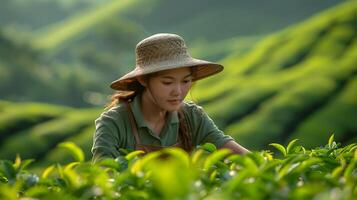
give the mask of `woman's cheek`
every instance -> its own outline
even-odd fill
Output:
[[[191,84],[187,84],[184,88],[185,88],[185,93],[186,93],[190,90],[191,86]]]
[[[165,96],[166,96],[173,90],[172,87],[173,86],[167,85],[162,86],[164,87],[159,88],[159,91],[158,92],[164,95]]]

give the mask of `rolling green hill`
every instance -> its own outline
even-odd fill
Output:
[[[15,102],[34,101],[52,103],[77,107],[86,107],[102,105],[106,95],[111,92],[107,84],[133,67],[134,61],[134,49],[137,42],[144,37],[157,32],[173,32],[182,35],[186,40],[193,55],[211,60],[218,60],[223,58],[231,52],[243,53],[251,49],[252,45],[267,34],[293,23],[300,21],[318,11],[332,6],[340,2],[336,0],[320,0],[312,2],[308,0],[294,0],[289,2],[282,0],[266,3],[256,0],[252,1],[232,0],[217,1],[213,0],[178,1],[174,0],[123,0],[119,1],[107,0],[98,1],[94,0],[78,0],[74,1],[50,0],[15,1],[4,0],[0,7],[0,87],[1,99]],[[98,96],[97,101],[87,96]],[[25,83],[27,87],[21,87]]]
[[[96,23],[101,23],[109,16],[113,21],[113,18],[125,18],[139,24],[144,27],[143,31],[147,34],[166,31],[179,33],[184,35],[190,41],[199,38],[209,39],[211,41],[217,41],[241,35],[264,34],[278,30],[288,25],[302,20],[321,10],[328,8],[341,2],[337,0],[317,0],[313,1],[305,0],[276,0],[273,2],[263,2],[259,0],[243,1],[245,0],[224,0],[220,1],[212,0],[194,0],[196,1],[184,0],[179,1],[173,0],[138,0],[136,4],[135,1],[89,0],[38,0],[20,1],[4,0],[0,9],[0,27],[18,28],[23,31],[43,30],[49,28],[53,28],[60,25],[73,24],[60,31],[59,36],[49,35],[45,35],[44,41],[54,37],[60,37],[72,32],[68,29],[81,29],[84,27],[90,27],[95,28]],[[74,26],[74,21],[83,22]],[[43,45],[53,45],[53,43]]]
[[[226,66],[224,73],[199,83],[194,90],[193,94],[223,129],[243,144],[251,148],[259,148],[273,141],[284,142],[292,138],[299,138],[301,142],[308,146],[320,144],[320,139],[328,137],[330,133],[335,133],[338,140],[346,142],[352,141],[357,129],[357,97],[356,93],[357,71],[357,1],[351,1],[313,17],[307,21],[291,27],[264,39],[255,46],[249,53],[243,55],[234,53],[221,62]]]
[[[140,22],[148,33],[163,32],[174,32],[184,36],[189,42],[194,41],[199,38],[214,42],[238,36],[264,35],[281,29],[287,26],[303,20],[316,13],[327,8],[332,7],[341,2],[333,0],[318,0],[314,1],[304,0],[291,0],[287,1],[283,0],[267,1],[253,0],[249,1],[239,0],[223,0],[219,1],[213,0],[183,0],[179,1],[171,0],[162,0],[159,4],[150,9],[142,9],[142,12],[129,12],[125,16],[135,21]]]
[[[89,69],[78,63],[70,65],[66,65],[62,63],[53,62],[43,59],[41,54],[25,44],[14,41],[3,35],[0,30],[0,89],[1,99],[20,102],[33,101],[45,102],[79,107],[84,106],[88,106],[88,102],[83,102],[83,94],[87,92],[99,90],[100,86],[102,74],[98,70],[94,71]]]
[[[33,103],[13,103],[0,101],[0,158],[12,159],[16,154],[20,154],[22,158],[33,158],[42,163],[53,161],[64,161],[70,159],[70,155],[63,154],[60,150],[53,150],[60,141],[74,141],[85,150],[86,158],[91,159],[90,147],[92,143],[92,137],[94,130],[94,119],[98,117],[101,111],[100,109],[75,109],[68,107],[61,107],[56,105]]]
[[[219,75],[199,82],[192,91],[193,96],[205,109],[221,129],[236,138],[239,143],[252,149],[266,148],[268,143],[276,142],[283,143],[293,138],[298,138],[302,144],[307,147],[323,145],[330,134],[335,133],[336,140],[345,143],[356,142],[357,122],[357,7],[356,1],[350,1],[315,16],[308,20],[265,38],[256,44],[249,52],[245,53],[232,51],[222,62],[225,66],[225,70]],[[70,156],[54,148],[60,141],[69,140],[75,142],[86,151],[87,160],[91,157],[89,151],[94,130],[94,119],[99,116],[102,109],[77,109],[52,105],[31,103],[24,104],[0,101],[0,158],[13,159],[17,152],[24,158],[37,158],[42,165],[48,162],[69,160]]]

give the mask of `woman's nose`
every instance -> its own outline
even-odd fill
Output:
[[[175,86],[173,91],[174,95],[181,95],[182,93],[182,89],[180,84],[179,84],[175,85]]]

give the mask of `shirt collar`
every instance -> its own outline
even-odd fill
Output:
[[[143,116],[140,106],[141,95],[136,95],[136,96],[130,104],[131,104],[131,108],[135,119],[137,124],[138,128],[144,127],[148,127],[148,126],[145,122]],[[169,112],[168,120],[167,122],[171,124],[177,124],[179,121],[177,111],[173,111],[175,112]]]

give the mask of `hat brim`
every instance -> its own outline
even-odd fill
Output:
[[[142,68],[136,68],[132,71],[126,74],[120,78],[112,82],[109,86],[113,89],[123,91],[132,91],[134,87],[133,87],[137,82],[137,77],[154,73],[161,71],[167,70],[174,69],[189,67],[195,68],[195,72],[194,76],[193,81],[196,81],[218,73],[222,71],[224,67],[220,64],[192,58],[187,61],[185,61],[178,63],[172,63],[174,62],[157,64],[154,66],[148,67],[144,69]]]

